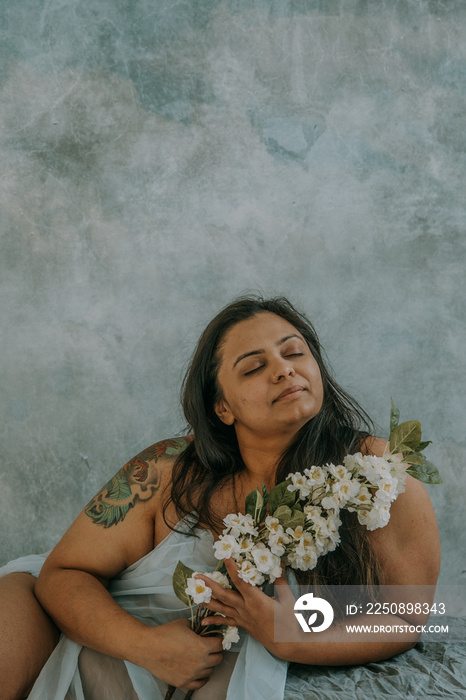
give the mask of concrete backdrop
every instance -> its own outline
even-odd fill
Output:
[[[359,399],[386,433],[391,395],[406,419],[420,418],[426,438],[434,440],[429,457],[440,465],[445,485],[430,488],[442,532],[444,582],[464,581],[465,417],[464,387],[465,361],[466,4],[459,1],[269,0],[4,0],[0,10],[0,199],[2,339],[0,362],[2,400],[1,413],[0,564],[13,557],[50,548],[97,489],[131,456],[156,440],[177,434],[184,429],[178,403],[181,376],[200,331],[213,314],[234,296],[249,289],[288,296],[314,320],[338,381]]]

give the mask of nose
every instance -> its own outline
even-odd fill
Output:
[[[283,360],[275,365],[272,371],[272,377],[275,382],[278,382],[285,378],[295,376],[295,371],[293,367],[286,361],[286,358],[283,358]]]

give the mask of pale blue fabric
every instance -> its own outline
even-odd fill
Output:
[[[181,617],[189,617],[189,611],[173,593],[172,578],[175,567],[179,560],[196,571],[212,571],[217,563],[213,553],[213,536],[208,530],[196,529],[197,537],[189,537],[180,532],[173,531],[151,552],[124,571],[112,581],[109,590],[112,595],[125,610],[149,625],[159,625]],[[231,651],[240,651],[228,687],[226,700],[283,700],[288,664],[272,655],[252,637],[244,634],[239,644],[232,646]],[[85,671],[80,667],[79,659],[82,647],[62,635],[60,642],[44,667],[29,696],[29,700],[87,700]],[[140,700],[163,700],[167,686],[144,669],[126,662],[126,669],[132,685],[131,692],[112,699],[119,700],[136,697]],[[0,571],[0,575],[16,571],[30,572],[37,577],[46,556],[31,555],[10,563]],[[105,658],[110,661],[109,657],[102,657],[100,666],[105,667]],[[187,525],[186,521],[177,527],[183,530]],[[98,658],[93,670],[99,665]]]

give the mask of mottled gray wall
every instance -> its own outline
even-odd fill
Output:
[[[441,465],[445,485],[430,489],[440,520],[444,551],[444,579],[459,581],[466,565],[459,551],[466,491],[464,381],[465,369],[466,5],[463,1],[242,0],[5,0],[1,4],[0,148],[2,349],[0,359],[2,397],[1,528],[0,561],[51,547],[81,508],[107,478],[139,449],[184,428],[177,402],[181,373],[201,328],[220,306],[247,288],[286,294],[313,317],[339,381],[357,396],[385,430],[392,394],[404,418],[421,418],[425,436],[434,440],[430,457]]]

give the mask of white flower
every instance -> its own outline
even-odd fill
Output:
[[[227,532],[224,534],[230,534],[234,537],[238,537],[241,532],[240,528],[241,522],[241,514],[228,514],[223,520],[226,527]]]
[[[295,554],[291,563],[292,568],[298,569],[302,571],[312,570],[316,566],[317,560],[317,554],[314,549],[310,549],[301,556]]]
[[[278,519],[273,517],[269,515],[269,516],[266,517],[265,522],[266,528],[272,533],[279,534],[283,533],[283,528]]]
[[[291,492],[299,490],[299,498],[302,499],[306,498],[310,493],[312,487],[309,486],[306,478],[302,473],[296,472],[297,473],[287,475],[289,479],[290,477],[293,482],[286,487]]]
[[[376,499],[386,502],[390,503],[396,498],[397,494],[397,480],[390,478],[385,478],[380,480],[376,494]]]
[[[251,551],[251,550],[254,545],[254,541],[252,538],[248,537],[243,537],[237,542],[238,546],[238,553],[241,554],[246,554]]]
[[[325,483],[326,476],[324,470],[318,466],[313,466],[309,469],[305,467],[304,472],[308,478],[308,484],[312,486],[319,486]]]
[[[340,541],[339,527],[341,526],[341,520],[337,514],[329,514],[326,523],[328,536],[332,544],[333,545],[329,545],[329,551],[333,551],[339,543]]]
[[[229,625],[223,633],[222,648],[225,650],[229,650],[232,643],[236,643],[239,641],[239,637],[238,628]]]
[[[358,452],[351,455],[346,455],[343,461],[345,466],[347,470],[352,472],[356,470],[361,466],[362,462],[362,453]]]
[[[254,526],[254,522],[253,518],[250,514],[242,515],[241,528],[241,534],[249,534],[254,536],[258,536],[258,529]]]
[[[276,564],[272,569],[268,575],[269,579],[269,582],[272,583],[278,578],[282,575],[282,569],[281,564],[279,559],[279,563]]]
[[[226,589],[231,589],[231,585],[229,580],[227,576],[219,571],[214,571],[209,573],[204,573],[203,575],[209,578],[217,583]]]
[[[331,475],[340,480],[349,477],[348,471],[347,470],[344,466],[340,465],[334,466],[336,465],[330,464],[328,466],[328,470]]]
[[[406,470],[409,465],[405,462],[403,462],[401,458],[396,455],[391,455],[391,454],[386,457],[387,462],[390,464],[391,470],[391,474],[400,481],[403,487],[402,493],[404,489],[404,484],[406,480]]]
[[[243,560],[240,565],[238,572],[238,576],[243,580],[255,586],[264,584],[265,579],[263,575],[251,562],[247,560]]]
[[[248,514],[244,515],[239,513],[237,514],[229,514],[222,520],[226,526],[223,534],[229,534],[236,538],[241,534],[248,534],[257,535],[258,531],[254,526],[254,521],[251,515]]]
[[[202,579],[194,578],[195,574],[193,574],[187,581],[187,585],[185,589],[185,593],[190,596],[195,604],[206,603],[210,602],[212,594],[212,590],[206,585]]]
[[[280,563],[279,557],[275,556],[264,544],[260,544],[252,549],[251,554],[258,570],[264,574],[269,574],[275,566]]]
[[[268,540],[268,545],[272,553],[280,557],[284,555],[286,548],[286,544],[290,543],[290,538],[285,534],[283,532],[283,527],[282,529],[283,534],[277,533],[270,533]]]
[[[363,485],[359,490],[357,494],[351,499],[351,503],[358,505],[369,505],[372,500],[372,496],[368,488]]]
[[[308,520],[312,520],[313,523],[317,522],[318,520],[322,518],[322,509],[320,506],[311,504],[306,504],[303,509],[303,511],[306,515]]]
[[[367,529],[371,531],[385,526],[389,522],[390,516],[390,509],[389,504],[381,504],[378,508],[374,503],[374,507],[370,511],[362,510],[358,512],[358,519],[360,523],[366,525]]]
[[[304,554],[309,548],[314,548],[314,538],[310,532],[303,532],[295,548],[296,553],[300,556]]]
[[[339,507],[344,506],[347,502],[349,500],[358,493],[360,487],[359,483],[356,479],[352,480],[346,477],[337,482],[334,484],[333,489],[334,494],[338,499],[338,503]]]
[[[334,494],[324,497],[322,500],[322,507],[325,509],[339,509],[340,501],[339,494],[337,493],[338,494]]]
[[[286,529],[286,533],[293,539],[299,540],[303,533],[303,527],[298,525],[295,529],[289,528]]]
[[[218,541],[214,542],[214,554],[217,559],[226,559],[230,557],[233,557],[238,554],[239,548],[238,544],[235,538],[231,535],[221,535]]]

